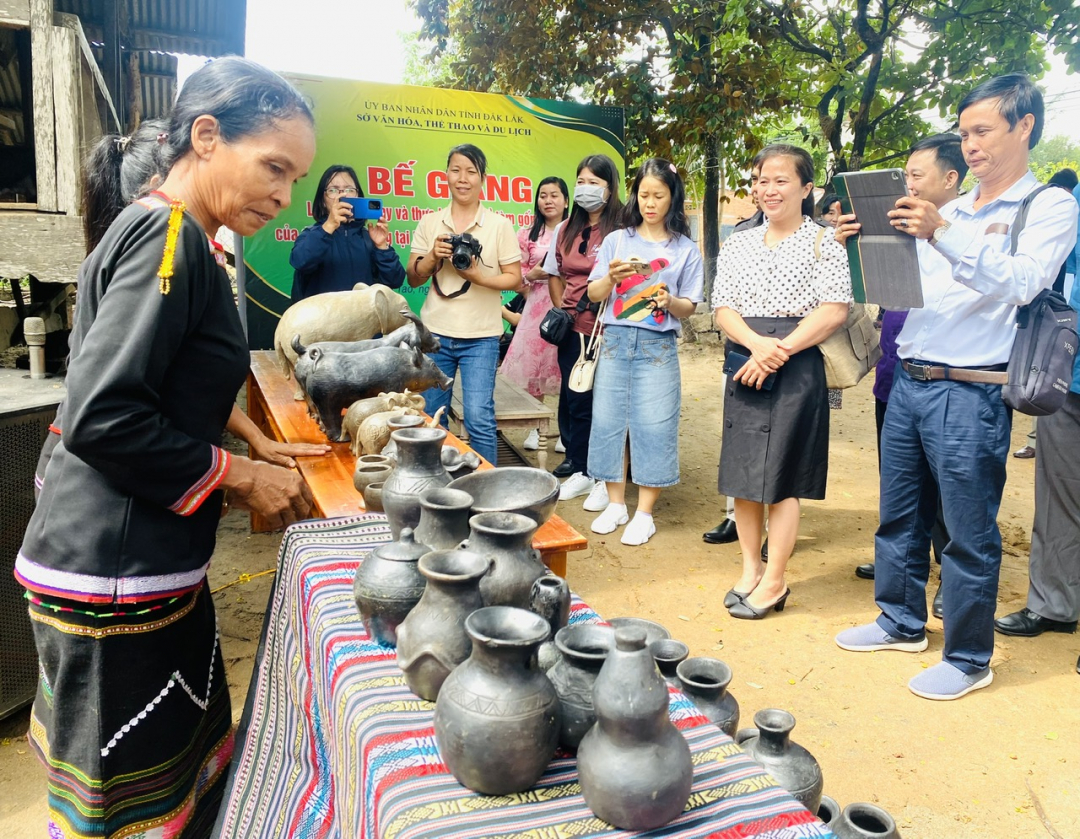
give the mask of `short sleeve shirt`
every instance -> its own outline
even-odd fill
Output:
[[[680,321],[665,311],[656,309],[651,300],[661,286],[666,285],[671,296],[685,298],[695,303],[702,301],[703,281],[703,261],[699,249],[692,240],[680,234],[661,242],[648,241],[629,228],[613,232],[604,239],[598,258],[589,279],[596,280],[606,275],[611,260],[640,261],[649,267],[615,286],[604,310],[602,322],[607,325],[637,327],[659,332],[681,331]]]
[[[852,301],[851,278],[845,250],[831,235],[831,230],[822,228],[805,215],[802,225],[792,234],[770,249],[763,241],[770,224],[767,220],[760,226],[732,234],[720,249],[712,298],[712,308],[728,307],[745,317],[803,317],[826,302],[848,303]]]
[[[473,284],[459,297],[444,297],[460,290],[465,283],[448,259],[443,261],[433,279],[442,291],[442,296],[434,287],[434,282],[422,287],[427,295],[420,314],[425,324],[435,334],[459,338],[496,337],[503,333],[501,291]],[[500,265],[511,266],[516,271],[521,260],[521,253],[513,226],[509,220],[481,205],[474,222],[465,230],[478,240],[482,250],[477,263],[484,277],[495,277],[501,273]],[[414,232],[410,261],[429,253],[439,234],[456,234],[449,206],[421,217]]]
[[[596,263],[601,244],[601,240],[595,227],[587,225],[568,247],[560,236],[567,222],[563,221],[555,230],[543,267],[550,276],[560,276],[565,283],[562,306],[574,319],[573,331],[587,335],[591,333],[596,319],[594,308],[587,308],[578,313],[577,306],[587,290],[588,278]]]

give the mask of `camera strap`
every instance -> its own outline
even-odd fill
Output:
[[[471,286],[471,281],[465,280],[461,288],[456,291],[449,294],[444,293],[438,284],[437,275],[438,271],[442,269],[443,260],[440,260],[439,266],[435,273],[431,275],[431,280],[432,286],[437,295],[445,299],[453,299],[459,297],[467,292]]]

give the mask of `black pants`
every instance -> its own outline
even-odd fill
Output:
[[[589,437],[591,433],[593,398],[592,392],[579,393],[569,389],[568,383],[573,366],[580,356],[582,334],[571,330],[565,339],[557,348],[557,359],[561,374],[560,396],[558,416],[559,429],[566,449],[566,458],[573,463],[578,471],[588,474]],[[587,343],[589,336],[584,336]]]

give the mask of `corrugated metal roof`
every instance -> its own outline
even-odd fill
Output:
[[[176,94],[177,72],[177,60],[175,56],[166,53],[148,52],[139,52],[139,64],[141,79],[142,119],[153,119],[166,116],[174,103]]]
[[[243,54],[246,19],[246,0],[125,0],[127,19],[127,42],[132,49],[182,53],[212,57],[230,54]],[[55,0],[55,10],[80,16],[89,38],[100,42],[103,38],[104,0]]]

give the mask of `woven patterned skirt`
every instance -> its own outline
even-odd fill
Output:
[[[30,612],[40,664],[39,685],[32,712],[30,739],[48,769],[49,839],[93,837],[152,839],[192,839],[211,836],[233,747],[230,702],[218,641],[213,601],[205,582],[197,591],[166,600],[120,606],[95,604],[30,596]]]

